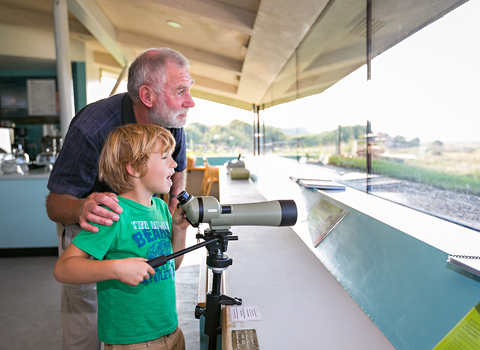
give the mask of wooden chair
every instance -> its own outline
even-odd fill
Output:
[[[189,170],[193,168],[195,168],[196,157],[189,157],[191,156],[187,157],[187,170]]]
[[[203,196],[209,196],[213,183],[218,183],[219,181],[219,168],[214,166],[211,166],[206,158],[204,158],[204,163],[205,167],[204,176],[202,183],[201,191]]]

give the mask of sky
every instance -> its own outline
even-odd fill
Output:
[[[362,67],[323,93],[267,109],[265,113],[269,125],[282,128],[305,127],[315,133],[335,129],[339,125],[349,125],[364,124],[367,116],[372,123],[373,132],[386,132],[392,136],[401,135],[409,140],[418,137],[425,142],[440,140],[447,142],[469,141],[480,142],[480,110],[479,106],[480,96],[480,23],[477,19],[480,12],[480,0],[470,1],[383,53],[372,61],[372,79],[366,82],[366,68]],[[208,125],[227,124],[235,118],[251,124],[253,118],[252,112],[200,99],[194,99],[197,105],[189,112],[188,123],[198,122]],[[274,119],[267,116],[274,115]]]

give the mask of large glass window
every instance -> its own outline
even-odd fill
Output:
[[[370,183],[370,191],[376,195],[473,228],[480,229],[480,134],[480,109],[478,104],[480,71],[478,56],[480,52],[480,25],[475,18],[480,11],[480,1],[469,1],[377,57],[372,61],[372,79],[369,83],[371,122],[373,131],[372,144],[378,147],[372,158],[372,172],[375,176]],[[405,11],[399,12],[393,20],[406,26],[411,23],[410,12]],[[374,38],[373,42],[385,40],[381,30]],[[373,5],[374,16],[383,16],[385,9],[379,8],[377,14]],[[398,25],[399,36],[404,28]]]
[[[365,3],[341,0],[332,2],[299,47],[264,99],[264,111],[266,153],[295,157],[300,161],[336,169],[339,181],[378,196],[480,231],[480,125],[478,97],[480,93],[480,68],[478,64],[480,25],[474,16],[480,12],[480,2],[443,0],[433,3],[429,1],[372,1],[371,24],[371,79],[367,81],[367,36]],[[348,3],[352,11],[344,11]]]

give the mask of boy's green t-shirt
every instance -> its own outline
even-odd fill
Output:
[[[132,344],[155,339],[174,331],[178,325],[178,317],[176,308],[175,277],[175,266],[172,258],[166,265],[155,268],[155,275],[136,286],[130,286],[117,280],[111,280],[97,283],[98,305],[98,334],[101,341],[108,344]],[[171,216],[164,201],[158,198],[152,198],[152,207],[147,207],[118,195],[120,205],[123,209],[120,219],[111,226],[104,226],[96,225],[99,229],[99,233],[93,233],[82,230],[73,240],[73,244],[98,260],[121,259],[129,257],[142,257],[150,260],[158,256],[172,254],[171,237]]]

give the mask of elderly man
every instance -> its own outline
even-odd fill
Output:
[[[175,195],[185,189],[186,149],[185,136],[183,128],[186,122],[188,110],[195,106],[189,90],[193,83],[188,68],[188,62],[182,54],[167,48],[148,50],[139,55],[128,69],[128,94],[120,94],[91,104],[83,108],[71,122],[64,144],[52,171],[47,187],[50,191],[46,203],[48,217],[57,223],[57,232],[59,239],[59,255],[65,249],[76,234],[82,229],[93,232],[99,230],[89,222],[104,225],[110,225],[117,220],[122,211],[115,194],[107,185],[97,179],[97,167],[98,159],[107,135],[119,126],[130,123],[152,123],[166,128],[173,134],[177,145],[172,156],[177,164],[169,197],[169,208],[172,213],[177,203]],[[100,343],[97,336],[97,305],[95,284],[81,285],[73,285],[63,284],[62,289],[62,322],[64,334],[63,349],[100,349]]]

